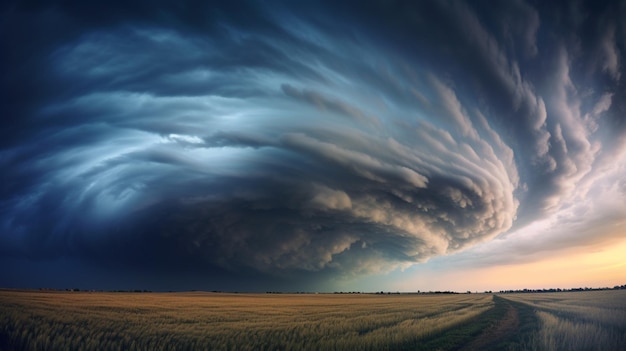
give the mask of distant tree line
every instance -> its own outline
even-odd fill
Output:
[[[617,285],[612,288],[608,287],[593,288],[587,287],[582,287],[566,289],[557,288],[541,289],[529,289],[507,290],[502,290],[499,292],[503,294],[510,293],[536,293],[559,292],[565,292],[572,291],[570,292],[581,291],[591,291],[614,290],[626,290],[626,284],[622,285]]]
[[[80,288],[68,288],[64,289],[48,288],[39,288],[40,291],[56,291],[79,292],[105,292],[128,293],[151,293],[152,291],[144,289],[139,289],[119,290],[105,290],[85,289],[81,290]]]
[[[499,291],[500,294],[515,293],[538,293],[557,292],[580,291],[622,290],[626,290],[626,284],[622,285],[617,285],[612,288],[608,287],[590,288],[592,287],[582,287],[566,289],[556,288],[530,289],[504,290]],[[380,295],[403,294],[461,294],[460,292],[450,291],[431,291],[423,292],[419,290],[415,292],[389,292],[381,291],[371,292],[349,291],[348,292],[340,291],[333,292],[332,294],[376,294]],[[40,288],[39,291],[49,291],[86,292],[107,292],[130,293],[151,293],[151,290],[144,289],[114,290],[82,290],[78,288],[54,289],[56,288]],[[273,291],[266,291],[265,294],[316,294],[319,292],[293,291],[295,292]],[[210,292],[219,293],[240,293],[238,292],[232,292],[213,290]],[[483,293],[491,294],[492,290],[488,290]],[[465,294],[469,294],[472,292],[468,290]],[[199,290],[191,290],[195,292]]]

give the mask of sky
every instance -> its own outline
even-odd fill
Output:
[[[119,1],[11,1],[0,4],[0,109],[0,287],[39,288],[266,291],[372,291],[487,290],[625,285],[626,281],[626,92],[624,71],[626,46],[626,1],[142,1]]]

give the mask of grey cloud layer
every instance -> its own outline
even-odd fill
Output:
[[[540,218],[573,199],[576,186],[593,175],[594,161],[612,159],[613,151],[602,147],[624,136],[611,126],[624,120],[613,100],[624,94],[620,86],[624,29],[606,9],[603,27],[585,49],[572,49],[569,37],[542,22],[542,10],[519,1],[490,10],[457,2],[424,2],[399,13],[383,5],[368,4],[356,10],[350,22],[339,22],[343,8],[312,9],[307,13],[281,7],[262,9],[258,6],[243,19],[228,15],[210,19],[210,26],[184,21],[189,14],[171,13],[178,21],[142,17],[105,21],[60,41],[45,52],[45,79],[63,87],[63,93],[38,104],[36,110],[14,109],[25,121],[21,138],[2,148],[0,163],[5,171],[1,203],[2,253],[17,257],[68,256],[99,261],[116,260],[148,269],[160,262],[173,261],[200,270],[256,271],[285,277],[307,274],[352,275],[388,270],[464,249]],[[572,71],[577,64],[589,68],[583,75]],[[20,17],[20,10],[6,11],[5,17]],[[376,14],[381,16],[377,26],[369,25]]]

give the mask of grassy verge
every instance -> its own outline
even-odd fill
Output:
[[[460,348],[482,333],[486,329],[498,322],[505,314],[507,310],[506,302],[494,296],[494,306],[481,314],[461,324],[455,326],[435,335],[410,342],[399,344],[391,348],[393,350],[455,350]]]

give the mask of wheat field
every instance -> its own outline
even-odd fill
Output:
[[[519,294],[506,295],[507,299],[522,303],[533,308],[540,323],[539,328],[531,334],[526,343],[524,349],[553,351],[560,350],[596,350],[600,351],[611,350],[626,350],[626,290],[606,290],[600,291],[545,293]]]
[[[181,293],[100,293],[78,292],[30,292],[0,291],[0,335],[5,346],[27,350],[294,350],[371,350],[404,349],[442,331],[468,321],[493,307],[492,295],[427,295],[321,294],[317,295]]]
[[[459,350],[623,350],[626,343],[626,290],[491,295],[490,294],[236,294],[195,292],[183,293],[113,293],[0,290],[0,350]]]

